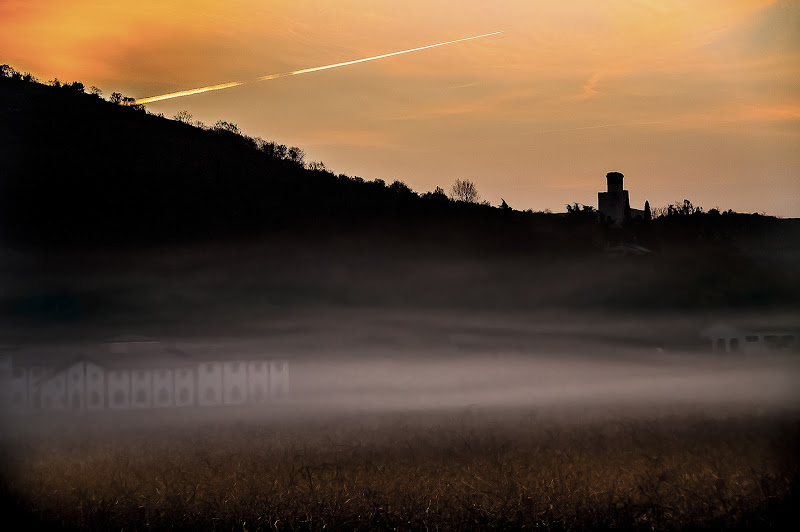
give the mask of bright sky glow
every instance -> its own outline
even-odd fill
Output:
[[[220,119],[235,123],[247,134],[302,147],[310,160],[321,160],[334,171],[369,179],[402,180],[420,193],[467,178],[475,182],[481,195],[497,206],[502,196],[513,208],[563,211],[565,203],[578,202],[595,205],[607,171],[623,171],[633,207],[641,208],[646,199],[655,207],[687,198],[701,206],[800,217],[800,0],[570,0],[441,0],[291,0],[172,1],[140,0],[132,10],[128,4],[98,0],[0,1],[0,61],[45,80],[77,81],[136,98],[173,94],[193,96],[150,101],[147,108],[170,117],[182,109],[209,125]],[[344,69],[353,57],[369,59],[386,50],[410,50],[424,43],[441,43],[500,29],[505,34]],[[253,80],[264,71],[291,73],[276,83],[219,84],[225,80]],[[186,87],[203,87],[203,92],[186,91]],[[314,70],[318,76],[296,76]]]

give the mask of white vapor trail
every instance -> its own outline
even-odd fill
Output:
[[[303,74],[352,65],[403,54],[415,52],[461,42],[478,39],[504,33],[504,31],[498,31],[490,33],[443,42],[369,57],[332,64],[298,70],[282,73],[263,76],[250,81],[236,82],[232,82],[175,92],[156,96],[136,99],[132,104],[143,104],[206,92],[230,88],[250,83]]]

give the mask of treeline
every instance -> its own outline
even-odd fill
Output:
[[[131,98],[115,93],[107,102],[98,89],[87,92],[81,82],[38,84],[35,79],[4,66],[0,80],[0,99],[3,177],[0,186],[0,231],[6,240],[40,242],[46,244],[86,244],[165,241],[295,231],[309,233],[346,230],[380,231],[391,230],[402,237],[442,234],[448,243],[477,240],[514,218],[518,229],[531,214],[512,210],[504,203],[499,210],[482,201],[473,182],[458,179],[448,194],[440,187],[420,195],[401,181],[368,180],[330,172],[322,162],[306,162],[303,149],[244,135],[232,122],[219,121],[208,128],[183,111],[170,120],[150,113]],[[510,240],[521,236],[517,230],[505,232]]]
[[[171,119],[155,115],[129,97],[115,92],[105,101],[99,88],[53,80],[45,84],[4,64],[0,68],[0,129],[2,176],[0,180],[0,237],[10,241],[71,245],[117,244],[244,236],[255,234],[297,232],[308,234],[343,231],[389,232],[399,239],[517,251],[537,250],[596,251],[623,240],[658,246],[660,240],[682,237],[687,223],[703,234],[724,239],[737,232],[762,229],[765,223],[780,223],[775,218],[700,210],[688,201],[653,211],[652,220],[636,220],[621,227],[600,220],[593,206],[568,205],[566,214],[514,210],[503,200],[498,208],[481,199],[474,182],[458,179],[446,192],[442,187],[420,194],[401,181],[368,180],[331,172],[322,161],[307,162],[303,149],[245,135],[236,124],[221,120],[208,127],[183,110]]]
[[[244,135],[235,123],[220,121],[205,127],[184,111],[171,119],[150,113],[131,98],[115,93],[106,101],[99,90],[87,89],[79,82],[38,84],[33,77],[3,67],[0,79],[0,246],[50,251],[113,248],[135,249],[161,244],[200,242],[220,251],[214,271],[225,271],[232,240],[248,240],[264,250],[251,266],[271,282],[262,295],[268,301],[339,301],[482,305],[569,304],[576,308],[686,308],[794,305],[800,300],[800,284],[797,279],[800,222],[766,216],[702,210],[687,200],[652,210],[650,219],[636,217],[619,226],[601,218],[593,206],[571,204],[564,213],[522,211],[482,201],[475,185],[468,178],[420,195],[401,181],[366,180],[332,172],[321,162],[308,162],[302,149]],[[36,267],[59,269],[63,264],[47,258]],[[230,299],[238,300],[255,290],[249,283]],[[169,244],[152,252],[169,254]],[[356,272],[339,280],[339,271]]]

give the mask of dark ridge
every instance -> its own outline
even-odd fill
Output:
[[[632,220],[619,227],[601,219],[593,206],[569,205],[564,214],[540,213],[452,200],[441,191],[418,194],[400,181],[389,184],[340,175],[275,152],[276,145],[241,135],[234,124],[203,128],[148,113],[143,107],[116,104],[69,85],[58,87],[0,75],[0,249],[7,289],[0,299],[0,316],[68,322],[120,312],[147,314],[158,304],[121,305],[120,301],[141,301],[144,293],[166,293],[170,282],[191,286],[194,277],[168,275],[152,269],[154,284],[122,293],[123,280],[146,278],[146,264],[163,257],[180,270],[182,246],[201,246],[210,258],[201,269],[231,281],[214,292],[223,303],[248,297],[280,304],[416,305],[497,308],[676,309],[795,307],[800,298],[800,220],[697,208],[688,201],[664,209],[650,221]],[[85,293],[84,288],[96,272],[113,272],[118,292]],[[239,272],[231,257],[246,255],[247,272]],[[193,303],[175,303],[178,314],[195,310]]]
[[[147,113],[142,108],[113,104],[90,94],[0,76],[0,138],[3,175],[0,181],[1,237],[8,242],[31,243],[47,246],[77,246],[146,244],[246,237],[287,232],[302,234],[348,230],[426,232],[432,222],[446,231],[465,224],[481,227],[506,221],[508,217],[489,206],[450,201],[443,193],[419,195],[399,181],[388,186],[379,180],[368,182],[318,169],[309,169],[302,163],[272,155],[255,140],[227,130],[209,130]]]
[[[787,229],[789,222],[765,216],[697,211],[681,205],[643,231],[643,223],[617,229],[599,222],[593,208],[570,208],[567,216],[512,210],[506,203],[499,209],[483,204],[452,201],[443,192],[418,194],[399,181],[388,185],[380,180],[365,182],[360,178],[339,175],[273,154],[262,141],[241,135],[236,127],[207,129],[149,114],[143,107],[115,104],[67,85],[56,87],[0,75],[0,158],[3,170],[0,182],[0,236],[4,241],[52,246],[117,246],[250,237],[273,234],[324,235],[345,232],[392,234],[394,238],[448,245],[526,251],[543,246],[549,251],[599,250],[615,242],[635,240],[654,246],[689,236],[706,241]]]

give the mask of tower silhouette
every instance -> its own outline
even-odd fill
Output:
[[[621,224],[625,220],[626,212],[629,212],[630,207],[628,190],[623,189],[624,174],[614,171],[606,174],[607,182],[607,192],[598,192],[598,211],[604,216],[612,220],[617,224]]]

